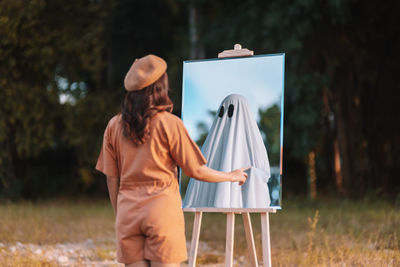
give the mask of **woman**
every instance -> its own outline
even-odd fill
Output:
[[[181,120],[172,114],[172,103],[168,96],[169,85],[166,72],[167,64],[163,59],[153,55],[148,55],[135,61],[126,75],[124,84],[127,91],[122,107],[122,112],[111,119],[108,124],[104,134],[103,144],[96,168],[107,176],[107,182],[110,198],[116,217],[117,260],[128,266],[179,266],[181,262],[187,259],[184,229],[184,221],[177,178],[177,165],[181,167],[187,175],[203,181],[212,182],[221,182],[228,181],[244,183],[247,177],[244,168],[229,172],[220,172],[209,168],[205,166],[206,161],[197,146],[191,139]]]

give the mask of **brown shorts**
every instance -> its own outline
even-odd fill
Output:
[[[181,206],[181,198],[179,192],[175,187],[162,189],[154,187],[149,188],[143,187],[136,187],[134,188],[121,188],[118,197],[116,225],[117,249],[117,260],[122,263],[130,263],[146,259],[147,260],[165,263],[178,263],[187,260],[184,220],[183,213]]]

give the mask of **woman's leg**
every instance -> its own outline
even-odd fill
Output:
[[[150,267],[150,262],[146,260],[142,260],[144,261],[139,261],[128,264],[125,264],[125,267]]]
[[[164,263],[151,261],[151,267],[180,267],[180,263]]]

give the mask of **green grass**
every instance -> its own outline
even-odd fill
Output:
[[[400,208],[388,202],[375,200],[352,201],[345,199],[321,199],[317,202],[311,202],[298,197],[283,201],[283,209],[274,214],[270,214],[272,257],[272,266],[400,266]],[[108,201],[78,200],[57,200],[53,201],[45,201],[34,204],[27,202],[0,204],[0,243],[5,244],[0,249],[0,262],[5,262],[4,266],[57,266],[56,262],[48,262],[33,255],[22,255],[10,252],[7,248],[17,242],[44,245],[52,245],[62,243],[84,242],[88,239],[93,240],[94,248],[92,258],[99,260],[109,260],[113,251],[114,233],[114,216]],[[206,213],[203,217],[200,241],[206,244],[206,248],[200,246],[198,257],[198,265],[222,263],[224,259],[226,215]],[[241,216],[236,215],[235,242],[234,253],[235,261],[238,266],[248,266],[248,253]],[[260,215],[254,214],[252,220],[259,262],[262,260]],[[194,217],[192,213],[185,213],[187,241],[191,239],[191,234]]]

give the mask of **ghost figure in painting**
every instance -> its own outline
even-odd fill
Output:
[[[214,169],[227,172],[244,167],[252,167],[247,171],[248,177],[244,185],[239,186],[238,182],[231,182],[211,183],[199,181],[192,178],[190,180],[183,203],[183,208],[196,207],[239,208],[264,208],[270,206],[270,197],[267,183],[270,176],[270,169],[268,157],[266,149],[255,119],[249,107],[247,100],[242,96],[237,94],[233,94],[226,97],[222,102],[220,106],[208,135],[202,148],[202,152],[208,162],[207,166]]]

